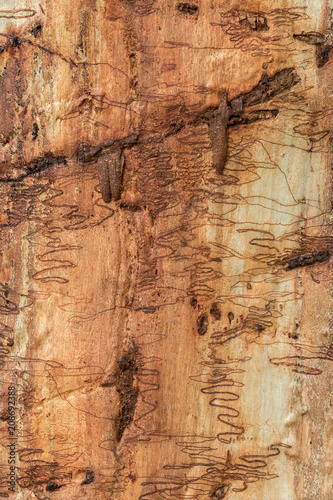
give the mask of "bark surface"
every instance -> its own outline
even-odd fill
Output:
[[[13,499],[162,500],[330,500],[332,496],[332,275],[332,80],[333,14],[327,1],[280,1],[248,2],[244,11],[238,2],[151,0],[2,0],[0,8],[0,222],[1,226],[0,331],[1,374],[0,425],[0,497]]]

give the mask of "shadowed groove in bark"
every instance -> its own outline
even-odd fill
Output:
[[[136,362],[136,348],[134,347],[118,361],[119,376],[117,384],[117,391],[119,395],[120,403],[120,409],[117,424],[116,441],[120,441],[126,428],[129,426],[133,419],[139,391],[139,387],[133,385],[135,375],[138,369]]]
[[[36,158],[31,162],[31,164],[26,167],[26,171],[16,177],[10,177],[12,176],[4,177],[0,177],[0,183],[18,183],[22,181],[28,177],[42,172],[47,169],[56,165],[66,165],[67,161],[66,157],[62,156],[55,157],[52,153],[46,153],[45,156]]]

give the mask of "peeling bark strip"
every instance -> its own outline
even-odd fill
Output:
[[[303,42],[310,45],[320,45],[324,43],[325,39],[323,35],[323,34],[316,32],[309,32],[305,33],[303,32],[300,34],[294,34],[293,36],[294,38]]]
[[[263,119],[269,119],[277,116],[279,110],[258,110],[251,112],[247,115],[243,115],[243,111],[248,107],[254,106],[270,100],[277,95],[291,88],[301,80],[292,68],[286,68],[270,78],[264,73],[258,85],[248,93],[235,98],[228,104],[226,94],[223,90],[221,101],[219,107],[213,111],[213,115],[209,119],[209,129],[213,152],[213,166],[220,175],[223,171],[227,156],[228,142],[228,125],[247,124]]]
[[[131,134],[122,138],[123,139],[113,140],[111,139],[96,146],[92,146],[88,143],[83,142],[79,143],[76,153],[78,162],[83,164],[87,163],[94,162],[101,156],[109,152],[114,152],[128,148],[138,143],[139,141],[139,135],[135,134]]]
[[[275,97],[289,90],[302,80],[297,74],[293,68],[286,68],[269,77],[267,73],[263,73],[259,82],[255,87],[245,94],[241,94],[228,102],[228,106],[231,110],[229,114],[228,125],[247,124],[260,120],[265,120],[277,117],[279,111],[276,109],[264,109],[254,110],[248,109],[262,104],[271,100]],[[221,101],[219,106],[206,108],[203,112],[194,114],[186,113],[187,121],[190,125],[198,125],[201,123],[209,123],[221,105]]]
[[[311,254],[299,255],[298,256],[283,260],[282,263],[287,266],[287,270],[290,270],[301,267],[309,266],[326,262],[330,259],[330,255],[328,251],[321,252],[315,252]]]
[[[194,119],[187,119],[187,123],[195,125],[203,121],[207,121],[212,146],[213,166],[219,174],[223,173],[228,151],[228,125],[245,125],[260,120],[275,118],[278,113],[278,109],[264,110],[256,110],[245,113],[246,109],[270,100],[277,95],[291,88],[301,80],[292,68],[287,68],[270,77],[264,72],[258,85],[248,93],[235,98],[228,104],[226,91],[222,91],[221,101],[217,108],[209,108]],[[103,201],[109,203],[111,199],[118,200],[121,196],[121,187],[124,163],[122,149],[139,143],[143,143],[150,139],[133,134],[116,141],[112,140],[102,145],[93,147],[86,143],[80,143],[77,150],[77,157],[79,162],[86,163],[97,159],[100,184]],[[170,122],[168,128],[164,133],[164,137],[175,135],[183,129],[186,124],[181,118]]]
[[[250,112],[241,116],[233,115],[229,118],[228,126],[239,125],[245,125],[253,123],[257,121],[273,119],[278,115],[279,111],[276,109],[269,110],[265,109],[266,110],[258,110]]]
[[[121,196],[121,189],[124,160],[121,149],[114,152],[109,152],[98,158],[98,172],[100,183],[100,185],[103,201],[107,203],[111,202],[111,199],[118,200]]]
[[[126,428],[129,426],[133,419],[139,391],[138,387],[133,385],[134,383],[134,377],[137,371],[136,357],[135,356],[136,350],[134,347],[133,350],[122,357],[118,363],[119,373],[119,379],[117,385],[117,391],[119,395],[120,403],[120,409],[117,424],[116,441],[120,441]]]
[[[172,120],[163,126],[168,128],[161,136],[161,139],[177,134],[187,125],[197,125],[201,123],[211,123],[213,129],[219,120],[223,122],[222,115],[228,115],[228,126],[241,124],[246,125],[261,120],[266,120],[274,118],[278,115],[278,109],[264,109],[247,111],[247,108],[269,101],[274,97],[290,89],[295,85],[300,82],[300,78],[292,68],[287,68],[278,72],[270,78],[267,73],[263,73],[259,84],[250,91],[235,98],[228,103],[225,103],[226,98],[223,93],[219,106],[214,107],[210,107],[199,113],[194,114],[189,112],[185,109],[182,110],[183,117]],[[139,144],[148,143],[157,136],[141,133],[140,135],[136,134],[131,134],[120,139],[107,141],[103,143],[93,146],[85,142],[79,143],[76,153],[78,162],[83,164],[93,162],[108,151],[112,152],[117,150],[127,148]]]
[[[228,143],[228,122],[231,112],[227,100],[227,94],[223,91],[220,105],[213,115],[209,122],[209,131],[212,145],[213,161],[213,166],[220,175],[223,171],[226,162]]]
[[[268,77],[267,73],[263,73],[259,84],[249,92],[238,97],[236,99],[242,99],[244,108],[247,107],[251,107],[268,101],[285,91],[290,89],[298,83],[299,83],[301,79],[294,70],[294,68],[285,68],[271,77]],[[234,99],[230,104],[233,108]]]
[[[31,164],[26,167],[25,172],[15,177],[10,176],[6,177],[0,177],[0,183],[18,183],[22,181],[28,177],[42,172],[47,169],[56,165],[67,165],[67,160],[64,156],[60,156],[56,157],[51,153],[46,153],[45,156],[36,158],[33,160]],[[23,168],[19,165],[15,165],[16,168]],[[33,131],[36,131],[35,127]]]

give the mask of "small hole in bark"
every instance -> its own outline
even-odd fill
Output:
[[[90,471],[86,471],[86,479],[80,483],[82,484],[80,485],[86,485],[92,483],[94,480],[94,472],[89,470]]]
[[[32,140],[35,140],[37,138],[38,134],[39,128],[37,124],[38,123],[34,123],[33,125],[32,136]]]
[[[53,481],[49,481],[47,485],[46,486],[46,491],[55,491],[61,488],[61,485],[57,485],[59,484]]]
[[[229,323],[231,324],[234,319],[234,314],[231,312],[229,312],[228,315]]]
[[[194,308],[198,307],[197,306],[197,298],[194,296],[192,296],[190,300],[190,305]]]
[[[218,302],[214,302],[211,307],[210,312],[210,314],[215,318],[213,319],[220,320],[221,318],[221,311]]]
[[[199,335],[203,335],[207,332],[209,321],[208,323],[208,318],[206,314],[202,314],[198,317],[197,322],[198,331]]]
[[[19,38],[20,37],[13,37],[12,40],[12,46],[13,48],[17,48],[20,47],[21,42]]]
[[[212,494],[211,499],[214,500],[220,500],[224,499],[228,491],[229,487],[228,485],[220,485]]]
[[[197,13],[198,11],[198,5],[194,4],[184,3],[179,3],[177,6],[178,11],[182,12],[181,13],[189,15],[193,15]]]
[[[35,38],[39,37],[41,35],[42,27],[39,23],[36,27],[31,30],[31,32]]]

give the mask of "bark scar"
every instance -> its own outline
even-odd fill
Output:
[[[121,197],[122,178],[124,165],[124,158],[122,149],[118,149],[115,151],[110,151],[100,156],[97,162],[100,186],[103,202],[110,203],[112,199],[117,200]]]
[[[219,174],[222,173],[226,162],[228,145],[228,121],[232,111],[228,105],[227,97],[227,93],[223,90],[219,107],[215,111],[212,117],[209,121],[209,131],[212,147],[213,165]]]

